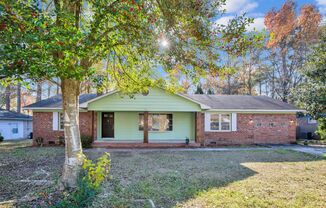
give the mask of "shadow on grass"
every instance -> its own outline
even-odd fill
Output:
[[[134,202],[139,199],[152,199],[157,207],[171,207],[187,201],[206,191],[226,186],[231,183],[238,181],[244,180],[258,173],[242,164],[249,163],[267,163],[290,162],[308,162],[321,160],[321,158],[288,150],[252,150],[250,151],[203,152],[153,151],[150,152],[144,151],[114,152],[111,154],[113,179],[105,183],[103,187],[102,192],[93,203],[93,207],[133,207],[137,206]],[[101,151],[91,151],[87,153],[94,158],[101,155]]]

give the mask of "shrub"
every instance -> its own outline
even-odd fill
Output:
[[[95,164],[90,160],[85,157],[82,168],[81,176],[79,177],[77,189],[73,192],[69,194],[61,201],[57,203],[54,207],[59,208],[63,208],[67,207],[72,208],[87,207],[91,204],[99,190],[100,186],[105,179],[109,178],[109,174],[111,165],[110,156],[107,152],[99,158]]]
[[[35,138],[35,141],[38,146],[43,146],[44,142],[44,139],[42,137],[39,137]]]
[[[81,138],[82,147],[85,148],[91,148],[92,146],[93,138],[90,136],[86,135],[82,135]]]
[[[96,163],[94,163],[90,160],[85,157],[82,168],[86,173],[83,179],[84,180],[88,182],[94,189],[98,189],[102,182],[109,177],[110,170],[111,166],[110,154],[109,153],[105,153],[99,158],[98,158]]]
[[[4,138],[1,134],[0,132],[0,143],[3,142]]]
[[[319,118],[318,121],[318,125],[316,133],[320,138],[321,139],[323,140],[326,139],[326,118]]]
[[[65,143],[65,138],[63,136],[59,136],[58,139],[58,143],[59,145],[63,145],[64,147]]]

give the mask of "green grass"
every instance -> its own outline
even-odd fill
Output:
[[[112,151],[111,155],[112,165],[112,179],[105,181],[99,194],[93,202],[92,207],[151,207],[147,200],[151,199],[157,207],[298,207],[326,207],[326,160],[307,154],[282,149],[260,150],[252,150],[213,152],[198,151],[194,152],[184,151],[157,150],[153,151],[136,150],[130,151]],[[27,147],[0,151],[0,202],[33,193],[35,195],[53,191],[55,187],[39,187],[17,182],[28,177],[39,179],[38,170],[43,169],[50,173],[50,180],[58,181],[64,159],[64,148],[50,147],[43,148]],[[89,157],[94,159],[102,155],[105,149],[90,149],[85,153]]]
[[[108,181],[103,185],[102,192],[93,203],[93,207],[107,206],[112,207],[136,207],[135,199],[152,199],[157,207],[278,207],[326,207],[326,161],[316,157],[292,151],[282,150],[253,150],[249,151],[211,152],[177,152],[173,151],[155,152],[112,152],[112,180]]]

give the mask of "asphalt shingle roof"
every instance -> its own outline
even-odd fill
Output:
[[[197,102],[205,105],[213,109],[221,109],[258,110],[300,110],[293,105],[265,96],[260,96],[238,95],[217,95],[195,94],[188,94],[183,96],[185,96]],[[62,95],[57,95],[52,97],[30,105],[26,106],[26,108],[62,108]],[[83,94],[79,96],[80,100],[80,104],[96,98],[98,96],[95,94]]]
[[[11,111],[8,111],[4,109],[0,109],[0,120],[32,120],[32,116],[31,116],[24,114]]]
[[[188,97],[196,101],[206,105],[214,109],[238,109],[259,110],[299,110],[295,106],[266,96],[260,96],[238,95],[214,95],[196,94],[191,95],[185,95]]]
[[[47,99],[43,100],[40,101],[24,107],[27,108],[61,108],[62,106],[62,98],[61,94],[57,95],[56,95]],[[79,96],[79,102],[80,104],[88,101],[97,97],[97,94],[83,94]]]

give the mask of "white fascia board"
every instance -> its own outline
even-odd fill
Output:
[[[280,110],[262,109],[210,109],[206,111],[213,112],[228,112],[249,113],[291,113],[304,112],[306,111],[301,109],[293,110]]]
[[[26,110],[39,111],[43,111],[43,112],[47,111],[48,112],[60,111],[64,110],[60,107],[53,108],[45,107],[24,107],[21,109]],[[86,112],[89,110],[80,107],[80,109],[79,107],[80,112]]]

